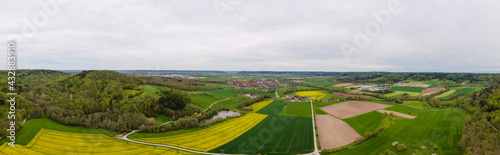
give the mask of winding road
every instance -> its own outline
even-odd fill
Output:
[[[131,140],[127,138],[130,135],[138,131],[139,130],[133,130],[133,131],[127,134],[122,137],[115,137],[119,139],[120,139],[134,143],[147,145],[156,146],[166,147],[183,151],[194,153],[200,154],[213,155],[220,155],[220,153],[213,153],[203,152],[187,149],[173,146],[169,145],[159,144],[143,142]]]

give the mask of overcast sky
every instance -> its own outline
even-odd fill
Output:
[[[85,70],[94,69],[124,70],[129,69],[194,70],[223,70],[227,71],[244,70],[305,71],[396,71],[435,72],[500,72],[500,1],[490,0],[479,1],[463,0],[402,0],[398,1],[382,0],[201,0],[194,1],[178,0],[148,0],[144,1],[110,0],[69,0],[63,1],[39,0],[47,4],[42,4],[35,1],[3,0],[0,4],[0,39],[4,50],[8,39],[16,39],[18,43],[18,67],[25,69]],[[6,54],[0,54],[0,63],[6,64]]]

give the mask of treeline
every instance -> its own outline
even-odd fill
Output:
[[[146,84],[154,85],[163,86],[175,89],[183,90],[188,91],[198,91],[203,90],[200,86],[205,86],[206,84],[198,82],[195,80],[186,79],[178,78],[163,77],[157,76],[142,76],[139,78],[143,79]]]
[[[209,125],[213,123],[216,123],[222,120],[210,121],[210,119],[214,116],[220,111],[228,110],[230,109],[224,108],[216,108],[218,109],[210,110],[199,115],[186,116],[170,123],[158,124],[147,125],[143,125],[139,127],[139,132],[142,133],[160,133],[179,130],[184,129],[196,128],[205,126]]]
[[[28,119],[33,118],[40,118],[43,114],[43,110],[38,106],[34,106],[30,104],[32,103],[21,96],[17,95],[8,95],[3,92],[0,92],[0,137],[4,137],[1,139],[3,139],[10,134],[7,128],[10,128],[10,122],[13,121],[15,122],[16,133],[21,127],[22,122],[26,118]],[[9,114],[11,106],[9,102],[7,102],[11,97],[15,97],[15,114]],[[10,117],[9,119],[9,115],[11,115]]]
[[[465,154],[500,154],[500,85],[498,82],[490,87],[488,87],[462,98],[456,100],[458,106],[459,106],[468,112],[472,114],[472,115],[466,118],[462,123],[463,128],[462,133],[462,137],[459,143],[465,150]]]
[[[70,110],[57,107],[50,107],[47,111],[47,117],[61,124],[73,126],[81,126],[90,128],[93,127],[97,127],[112,130],[112,131],[129,132],[134,129],[138,129],[142,125],[144,124],[149,125],[155,122],[149,122],[144,114],[135,112],[131,113],[127,112],[121,113],[115,108],[112,112],[109,108],[104,112],[97,112],[89,114],[85,114],[82,110],[78,109],[72,109]]]
[[[255,98],[251,100],[243,102],[237,104],[237,108],[243,111],[251,111],[254,109],[244,108],[246,107],[253,104],[258,102],[263,101],[267,98],[272,98],[272,96],[268,95],[262,95],[260,96]]]

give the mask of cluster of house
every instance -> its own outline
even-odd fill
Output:
[[[298,83],[302,82],[302,80],[292,79],[287,79],[283,80],[283,82],[287,82]]]
[[[238,80],[228,81],[225,83],[229,85],[229,88],[240,89],[257,89],[267,91],[273,91],[277,89],[287,88],[289,89],[293,89],[296,87],[288,86],[282,86],[280,85],[285,85],[285,83],[281,83],[279,80],[275,79],[264,79],[260,80],[242,81]]]
[[[333,99],[326,100],[322,100],[318,99],[317,102],[329,102],[336,101],[340,101],[340,99],[338,98],[331,98]]]
[[[201,79],[200,77],[196,77],[183,75],[177,74],[172,74],[162,75],[158,73],[150,73],[146,74],[142,74],[138,76],[154,76],[163,77],[176,78],[191,79],[195,80],[200,79]]]
[[[377,91],[386,90],[390,88],[387,86],[362,86],[357,89],[359,90],[364,90],[373,91]]]
[[[245,97],[249,97],[253,99],[258,97],[262,95],[259,94],[252,94],[254,95],[250,94],[244,94]]]
[[[289,94],[291,95],[286,95],[283,97],[285,100],[285,102],[304,102],[310,97],[300,97],[299,95],[293,94]]]

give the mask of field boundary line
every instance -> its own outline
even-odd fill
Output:
[[[227,98],[223,100],[217,101],[213,103],[208,107],[207,106],[207,110],[206,108],[203,112],[205,112],[209,109],[215,104],[219,102],[225,101],[239,97],[240,96],[235,96],[237,97]],[[202,115],[200,114],[202,113],[198,114],[198,115]]]
[[[178,147],[169,145],[161,144],[150,143],[146,142],[142,142],[128,139],[127,136],[128,136],[138,131],[139,130],[133,130],[133,131],[127,134],[120,138],[116,137],[116,138],[120,139],[134,143],[146,145],[155,146],[165,147],[173,149],[175,149],[188,152],[200,154],[213,155],[220,155],[220,153],[213,153],[197,151],[183,148]]]
[[[41,133],[38,137],[38,133],[36,136],[35,134],[36,139],[34,143],[33,144],[29,143],[30,144],[26,145],[26,148],[30,148],[37,143],[39,138],[44,134],[44,130],[46,129],[42,128],[41,128],[39,132],[41,131]],[[31,146],[28,146],[29,145]]]
[[[315,118],[314,111],[313,102],[311,99],[311,104],[312,120],[312,127],[313,131],[314,145],[314,152],[306,154],[303,155],[320,155],[319,152],[317,144],[316,133],[315,127],[315,123],[314,116]]]
[[[300,120],[301,119],[297,120],[297,124],[295,126],[294,132],[292,136],[292,139],[290,140],[292,140],[289,144],[288,149],[287,147],[287,152],[289,152],[291,147],[292,147],[293,141],[297,131],[298,125],[300,121]]]

